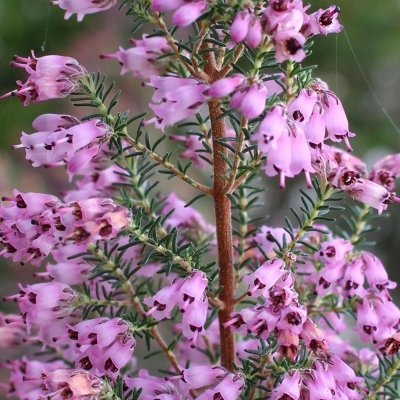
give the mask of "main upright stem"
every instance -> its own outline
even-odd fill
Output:
[[[226,196],[224,188],[227,183],[221,176],[225,173],[226,165],[224,160],[220,154],[227,154],[227,149],[216,141],[226,136],[226,130],[225,123],[223,118],[217,119],[221,114],[218,101],[209,101],[209,110],[213,141],[214,165],[214,184],[213,184],[217,242],[218,254],[219,284],[224,287],[219,296],[220,300],[225,304],[224,309],[219,311],[220,338],[221,360],[221,365],[227,369],[232,370],[232,363],[235,359],[235,346],[234,335],[230,328],[223,328],[223,324],[229,320],[231,314],[234,310],[234,275],[233,252],[231,210],[230,199]]]
[[[219,299],[224,303],[224,308],[220,310],[218,315],[220,332],[220,350],[221,366],[230,371],[234,370],[232,364],[235,360],[235,340],[233,332],[228,328],[224,328],[223,324],[230,319],[230,315],[234,310],[234,297],[235,293],[233,248],[232,231],[231,208],[230,200],[226,195],[226,186],[229,182],[220,177],[225,174],[226,164],[221,154],[228,156],[228,149],[217,142],[217,140],[226,137],[226,128],[224,118],[219,118],[222,113],[219,100],[210,100],[208,103],[211,126],[213,146],[213,164],[214,170],[213,195],[215,214],[218,257],[219,277],[219,285],[224,287],[219,295]],[[212,83],[222,78],[221,73],[218,68],[214,52],[204,52],[203,57],[206,62],[204,70],[208,77],[208,82]],[[204,41],[201,46],[202,49],[210,48],[212,45]]]

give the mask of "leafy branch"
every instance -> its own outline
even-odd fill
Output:
[[[171,155],[168,153],[163,157],[155,152],[157,146],[165,139],[165,135],[151,146],[148,134],[145,134],[146,146],[138,141],[142,133],[140,125],[135,139],[128,135],[128,125],[137,120],[145,115],[145,113],[139,114],[129,119],[126,113],[118,113],[116,117],[111,114],[111,109],[117,104],[118,92],[114,95],[108,107],[104,104],[105,99],[113,88],[114,83],[105,91],[105,85],[106,75],[100,80],[100,74],[92,74],[82,79],[81,84],[83,91],[74,93],[77,97],[72,99],[74,105],[96,107],[100,112],[100,114],[91,114],[84,119],[101,118],[113,129],[113,134],[111,140],[117,148],[118,152],[116,158],[132,148],[136,149],[138,152],[125,155],[127,157],[141,156],[150,158],[166,168],[170,173],[188,183],[192,186],[212,197],[213,193],[212,188],[197,182],[188,176],[186,172],[190,164],[185,167],[173,165],[169,160]],[[123,147],[122,140],[131,146],[127,148]]]
[[[88,244],[88,249],[96,259],[97,259],[102,271],[107,272],[112,275],[117,279],[119,288],[127,294],[131,305],[139,314],[142,318],[146,319],[146,313],[143,307],[140,303],[135,291],[126,273],[119,268],[117,264],[112,260],[97,246],[93,244]],[[165,355],[168,359],[176,372],[180,372],[181,369],[175,355],[172,350],[173,346],[167,344],[160,334],[156,326],[149,326],[149,332],[156,341]]]

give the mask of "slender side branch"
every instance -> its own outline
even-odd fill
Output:
[[[322,198],[318,199],[315,203],[315,205],[312,209],[309,214],[310,216],[299,229],[296,234],[293,240],[287,245],[287,250],[292,251],[299,240],[308,232],[307,229],[311,227],[315,220],[320,214],[320,207],[323,206],[324,202],[330,198],[336,189],[330,188],[323,194]]]
[[[171,47],[176,55],[192,76],[202,80],[209,83],[210,78],[204,71],[198,68],[194,68],[191,64],[184,60],[181,56],[180,50],[175,41],[164,22],[159,13],[154,11],[153,13],[154,17],[154,23],[165,33],[165,37],[168,43]]]
[[[138,311],[142,318],[146,318],[145,311],[139,301],[135,294],[134,288],[133,288],[131,283],[126,277],[121,269],[116,266],[114,262],[107,257],[106,256],[101,249],[97,248],[94,244],[89,244],[88,248],[92,253],[96,257],[103,261],[104,265],[105,266],[109,267],[106,269],[122,282],[120,287],[127,295],[129,299],[131,306],[137,311]],[[158,331],[157,327],[155,325],[148,330],[153,336],[163,352],[166,356],[170,362],[176,372],[180,372],[181,369],[175,355],[168,347],[168,346]]]
[[[166,256],[170,256],[174,262],[175,262],[188,272],[191,272],[193,268],[190,263],[190,262],[172,252],[167,248],[163,246],[156,243],[139,229],[132,228],[128,228],[128,231],[135,235],[139,241],[148,246],[154,249],[158,252]]]
[[[235,179],[234,184],[231,190],[231,192],[232,192],[239,187],[241,183],[242,183],[246,180],[248,176],[252,171],[250,168],[248,171],[247,171],[236,180]],[[257,158],[251,161],[250,166],[254,167],[254,170],[258,166],[261,160],[264,155],[263,153],[259,152]]]
[[[370,392],[369,393],[366,398],[368,400],[374,400],[378,398],[378,396],[380,389],[390,382],[398,371],[400,367],[400,358],[396,359],[391,365],[391,367],[387,370],[386,374],[377,381]]]
[[[370,213],[370,208],[367,204],[363,204],[363,206],[358,217],[356,224],[356,230],[352,235],[349,241],[353,244],[357,243],[360,239],[363,231],[368,223],[367,219],[364,218],[368,215],[369,211]]]
[[[232,69],[232,64],[235,64],[240,58],[241,57],[245,47],[242,43],[237,46],[237,47],[234,53],[233,60],[233,61],[227,63],[227,64],[218,70],[216,77],[217,75],[217,80],[220,79],[224,78]]]
[[[242,117],[239,136],[238,141],[236,144],[236,148],[234,156],[232,171],[230,173],[228,184],[227,184],[225,189],[225,193],[232,193],[234,187],[237,174],[240,163],[240,159],[239,154],[242,152],[245,140],[245,136],[243,130],[243,128],[247,126],[248,119],[244,117]]]
[[[195,181],[189,177],[185,174],[178,170],[179,169],[168,161],[164,161],[163,157],[161,157],[158,153],[154,152],[149,149],[144,145],[138,142],[129,136],[125,136],[124,139],[125,141],[138,150],[148,154],[149,157],[172,172],[178,177],[195,188],[205,193],[210,196],[214,195],[213,194],[213,188],[207,186],[199,183]]]

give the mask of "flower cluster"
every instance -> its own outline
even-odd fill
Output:
[[[25,58],[16,55],[10,65],[14,67],[24,68],[29,75],[28,80],[24,83],[18,80],[17,83],[18,88],[4,95],[0,98],[4,98],[11,95],[16,97],[26,105],[32,101],[35,103],[46,100],[65,97],[78,88],[80,84],[79,79],[87,75],[85,68],[81,65],[74,58],[55,55],[36,58],[32,50],[32,56]]]
[[[68,183],[59,196],[15,190],[12,196],[3,196],[0,208],[0,256],[37,267],[49,256],[44,270],[34,269],[39,282],[18,284],[18,293],[3,298],[15,302],[20,314],[0,314],[1,347],[36,346],[34,359],[9,360],[1,365],[11,371],[6,395],[26,400],[62,399],[91,400],[228,400],[265,398],[271,400],[359,400],[393,396],[400,361],[393,357],[400,352],[400,309],[393,303],[391,291],[396,287],[378,256],[363,247],[364,235],[372,230],[373,213],[381,214],[393,202],[400,202],[395,193],[395,179],[400,173],[400,154],[389,155],[376,162],[369,174],[363,161],[350,154],[352,133],[341,101],[328,84],[312,76],[312,68],[299,65],[309,53],[311,37],[341,32],[338,6],[313,11],[300,0],[236,1],[214,0],[153,0],[121,2],[136,24],[132,32],[153,23],[153,31],[144,29],[141,37],[129,40],[135,46],[100,56],[104,59],[117,59],[122,66],[121,75],[129,71],[152,91],[149,118],[145,112],[130,116],[128,111],[115,111],[118,95],[100,73],[90,73],[72,57],[55,55],[16,57],[10,66],[23,69],[29,74],[27,82],[17,81],[17,89],[0,97],[15,96],[26,105],[73,94],[72,104],[96,108],[80,119],[68,114],[46,113],[33,120],[34,133],[24,133],[13,149],[25,149],[27,161],[34,167],[65,167]],[[314,188],[315,194],[301,190],[301,213],[292,208],[296,224],[285,217],[286,227],[261,226],[252,209],[261,205],[260,169],[270,177],[278,175],[281,189],[287,179],[305,173],[308,188]],[[75,13],[79,22],[84,16],[113,8],[117,0],[53,0],[69,17]],[[327,214],[341,209],[341,191],[363,204],[350,207],[352,217],[342,216],[348,227],[337,231],[323,224],[335,221]],[[183,193],[187,203],[178,197],[168,183],[173,177],[191,189]],[[178,158],[175,149],[161,143],[168,137],[186,146]],[[195,208],[202,198],[204,211],[212,204],[213,223]],[[369,347],[359,348],[345,338],[350,331]],[[145,359],[155,360],[149,373],[142,364]],[[331,142],[342,143],[344,150],[331,146]],[[174,126],[173,134],[163,132]]]
[[[1,227],[0,225],[1,241],[3,245],[2,255],[23,263],[30,262],[37,267],[56,245],[64,241],[72,240],[76,243],[88,243],[92,241],[110,239],[117,236],[119,231],[128,227],[131,222],[131,212],[127,209],[114,203],[112,199],[104,198],[93,198],[85,200],[78,200],[64,204],[55,196],[39,193],[24,193],[14,190],[14,197],[3,197],[4,204],[0,207]]]

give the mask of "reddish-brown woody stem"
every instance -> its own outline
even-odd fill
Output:
[[[225,172],[227,166],[221,154],[228,156],[228,149],[217,142],[220,139],[226,137],[226,128],[224,118],[219,118],[222,113],[219,100],[211,100],[208,103],[211,126],[213,146],[213,155],[214,177],[213,187],[215,216],[218,257],[219,277],[219,284],[224,287],[219,295],[219,299],[225,306],[218,314],[220,330],[220,348],[221,366],[231,371],[234,369],[232,364],[235,360],[235,342],[234,335],[230,328],[224,328],[223,324],[229,320],[231,314],[234,310],[234,296],[235,292],[234,277],[234,267],[231,212],[231,206],[229,198],[226,195],[226,185],[229,183],[221,177]],[[205,52],[203,56],[206,62],[205,67],[205,73],[210,77],[209,82],[211,83],[221,78],[218,68],[214,52]],[[210,43],[203,42],[202,48],[211,47]]]
[[[209,101],[209,108],[213,140],[214,166],[214,203],[216,226],[216,231],[218,252],[219,284],[224,287],[219,295],[219,299],[225,304],[225,308],[219,311],[221,363],[220,365],[232,371],[232,363],[235,359],[235,345],[233,332],[228,328],[224,328],[223,324],[228,321],[234,308],[234,276],[233,253],[231,211],[230,199],[226,196],[225,187],[227,183],[221,176],[225,173],[226,165],[224,160],[220,154],[227,154],[227,149],[223,146],[218,144],[217,140],[226,136],[226,129],[224,119],[218,119],[221,113],[218,101]]]

